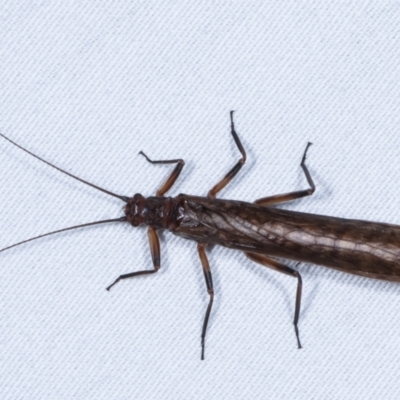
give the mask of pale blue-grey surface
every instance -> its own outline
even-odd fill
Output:
[[[400,4],[392,1],[326,2],[188,2],[136,1],[70,2],[5,1],[0,6],[0,131],[52,162],[96,184],[122,194],[153,194],[171,167],[150,165],[137,155],[141,149],[154,158],[186,158],[186,167],[171,194],[182,192],[202,195],[240,158],[229,133],[229,110],[234,109],[238,132],[248,152],[248,162],[234,182],[221,193],[221,197],[248,200],[307,187],[299,165],[306,141],[313,141],[307,162],[318,189],[314,196],[283,207],[310,212],[400,224]],[[299,327],[304,348],[298,351],[292,325],[296,281],[253,264],[240,253],[214,247],[209,254],[217,294],[207,338],[206,361],[200,362],[200,330],[208,298],[194,243],[162,234],[162,271],[155,276],[120,283],[109,293],[104,289],[120,274],[151,266],[145,230],[117,224],[70,232],[28,244],[0,254],[0,390],[2,399],[290,399],[398,398],[400,383],[400,285],[350,276],[311,265],[300,265],[304,283],[303,307]],[[0,140],[0,247],[61,227],[121,215],[123,204],[49,169],[6,142]]]

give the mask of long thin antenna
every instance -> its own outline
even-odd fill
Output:
[[[129,197],[124,196],[116,194],[112,192],[100,187],[82,179],[56,166],[40,157],[31,152],[20,145],[16,143],[4,135],[5,134],[0,133],[1,138],[2,137],[11,143],[15,146],[39,160],[45,163],[55,169],[81,182],[107,194],[115,197],[120,199],[125,202],[129,201]]]
[[[111,219],[101,220],[82,224],[69,227],[54,231],[34,237],[28,239],[14,244],[9,246],[2,249],[0,249],[0,252],[2,252],[25,243],[41,238],[66,231],[84,227],[114,222],[124,222],[127,220],[126,217],[119,217],[121,218]]]

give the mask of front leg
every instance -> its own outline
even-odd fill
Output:
[[[122,280],[132,278],[138,276],[151,274],[155,273],[159,270],[160,266],[160,247],[158,235],[156,229],[149,225],[148,230],[148,236],[150,248],[153,264],[154,270],[143,270],[121,275],[109,286],[106,288],[108,291],[117,283]]]
[[[144,156],[149,163],[156,164],[176,164],[175,168],[167,179],[157,191],[155,196],[163,196],[173,185],[178,178],[185,164],[183,159],[160,160],[152,160],[142,151],[140,151],[139,154]]]

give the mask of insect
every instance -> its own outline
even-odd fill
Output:
[[[298,326],[301,305],[302,289],[302,277],[296,269],[287,266],[275,258],[311,263],[333,268],[345,272],[372,278],[394,281],[400,281],[400,226],[388,224],[338,218],[304,213],[274,208],[276,204],[312,195],[315,190],[315,185],[305,163],[307,152],[312,143],[307,144],[300,164],[309,185],[308,189],[261,198],[252,203],[233,200],[216,199],[216,195],[234,178],[246,162],[246,153],[236,132],[231,110],[231,134],[242,156],[229,172],[203,197],[181,194],[175,197],[164,197],[179,176],[184,166],[184,159],[152,160],[144,153],[140,152],[151,164],[175,164],[173,171],[157,191],[155,196],[146,198],[140,194],[136,194],[132,197],[118,195],[84,180],[54,165],[34,154],[0,133],[0,136],[27,153],[63,173],[83,183],[125,202],[124,216],[118,218],[96,221],[61,229],[34,237],[1,249],[0,252],[43,237],[83,227],[114,222],[128,222],[134,227],[141,225],[148,225],[148,237],[153,266],[153,269],[137,271],[121,275],[106,289],[110,290],[119,281],[144,275],[155,274],[160,268],[160,246],[157,230],[166,229],[178,236],[196,241],[209,299],[201,331],[201,359],[204,359],[206,333],[214,298],[212,275],[206,252],[208,244],[216,244],[242,251],[250,260],[295,278],[297,282],[294,317],[293,322],[298,348],[301,348]]]

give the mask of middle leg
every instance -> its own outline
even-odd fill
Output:
[[[205,252],[207,245],[203,243],[198,243],[198,251],[202,265],[204,275],[209,296],[209,302],[204,319],[201,337],[201,344],[202,348],[201,355],[201,360],[204,360],[205,344],[205,340],[207,328],[212,306],[214,297],[214,292],[213,285],[212,276],[207,256]]]
[[[246,153],[242,144],[235,130],[233,119],[233,111],[230,112],[231,124],[231,133],[240,152],[242,156],[232,169],[226,174],[224,178],[213,187],[208,193],[207,197],[211,198],[215,198],[218,192],[224,188],[235,176],[243,166],[246,160]]]

